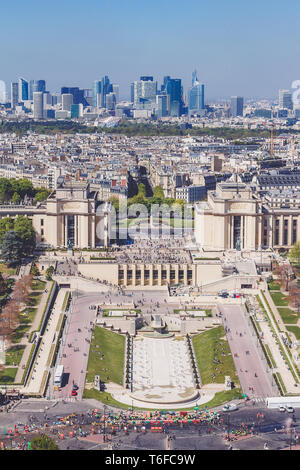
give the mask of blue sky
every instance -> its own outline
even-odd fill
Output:
[[[300,2],[296,0],[260,0],[243,1],[231,0],[146,0],[59,0],[15,0],[1,2],[0,17],[0,78],[8,83],[22,76],[28,79],[46,79],[49,91],[59,91],[60,87],[68,85],[91,88],[93,81],[107,74],[113,83],[120,83],[120,97],[129,97],[129,84],[141,75],[154,75],[160,83],[164,75],[170,75],[175,78],[182,78],[186,89],[190,85],[192,71],[196,67],[200,80],[206,84],[208,98],[229,97],[236,94],[248,97],[276,97],[280,88],[289,88],[293,80],[300,79],[300,63],[299,59],[300,37],[299,19],[300,15]]]

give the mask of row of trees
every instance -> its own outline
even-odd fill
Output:
[[[11,265],[18,264],[23,257],[32,254],[36,244],[36,235],[31,220],[23,216],[19,216],[14,219],[7,217],[0,220],[0,245],[2,258],[6,264]]]
[[[187,135],[200,136],[211,136],[234,140],[251,137],[269,137],[269,131],[264,129],[244,129],[222,128],[201,128],[197,127],[187,128],[183,128],[179,125],[172,125],[160,123],[141,123],[125,120],[121,121],[117,126],[112,128],[98,127],[89,127],[71,120],[60,121],[52,120],[54,121],[33,122],[19,121],[21,122],[3,121],[0,124],[0,133],[14,133],[20,136],[25,135],[30,129],[37,133],[54,135],[62,132],[67,134],[82,133],[95,133],[124,134],[128,136],[183,136]],[[275,130],[275,135],[279,135],[283,130]],[[296,132],[293,128],[293,132]]]
[[[20,316],[23,307],[28,303],[29,299],[29,295],[32,287],[33,278],[34,277],[30,274],[16,281],[14,285],[10,300],[6,304],[2,310],[0,317],[0,335],[8,338],[13,335],[15,330],[19,324]]]
[[[138,187],[138,192],[134,197],[127,199],[127,208],[134,204],[141,204],[147,207],[147,209],[150,209],[152,205],[156,204],[161,205],[165,204],[171,206],[174,204],[179,204],[182,208],[185,204],[185,201],[181,199],[169,198],[165,198],[163,190],[161,186],[155,187],[153,191],[153,196],[148,198],[146,196],[146,187],[142,182]],[[110,200],[117,212],[120,210],[120,205],[122,202],[116,197],[112,197]]]
[[[14,179],[0,178],[0,204],[8,203],[19,204],[26,197],[34,199],[34,203],[45,200],[49,196],[50,192],[47,188],[34,188],[32,182],[26,178],[18,179],[20,180]]]

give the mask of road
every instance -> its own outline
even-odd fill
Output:
[[[251,398],[264,398],[274,396],[276,389],[272,385],[272,380],[271,375],[266,372],[266,365],[262,358],[262,351],[259,351],[258,344],[256,336],[252,336],[252,331],[251,331],[242,306],[223,304],[221,308],[225,330],[227,333],[227,337],[233,357],[237,372],[243,392]]]

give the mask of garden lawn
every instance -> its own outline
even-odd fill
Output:
[[[5,365],[19,365],[21,361],[25,347],[24,345],[17,345],[9,348],[5,353]]]
[[[94,382],[94,375],[100,375],[101,382],[113,382],[122,385],[123,383],[124,357],[125,337],[100,327],[96,326],[93,334],[90,348],[86,380],[88,382]],[[101,360],[101,355],[104,354],[103,360]],[[108,369],[104,371],[103,369]]]
[[[15,377],[18,370],[18,367],[14,367],[16,368],[5,368],[4,370],[0,370],[0,384],[10,384],[14,383]]]
[[[280,285],[275,283],[276,282],[272,281],[268,283],[268,287],[270,291],[277,290],[275,291],[280,291]]]
[[[270,292],[270,294],[273,300],[275,305],[278,306],[288,306],[288,300],[285,295],[280,292]]]
[[[211,383],[225,383],[225,376],[230,376],[235,385],[239,387],[239,383],[230,349],[223,326],[219,326],[195,336],[192,339],[201,379],[203,385]],[[212,374],[215,374],[215,379],[212,378]],[[214,363],[214,359],[220,363]]]
[[[35,291],[44,291],[46,284],[46,282],[39,279],[34,279],[32,285],[32,290]]]
[[[31,327],[33,321],[37,312],[37,308],[26,307],[21,313],[20,318],[20,323],[16,329],[14,331],[12,335],[12,341],[13,343],[17,343],[21,341],[23,337]]]
[[[287,330],[293,333],[294,333],[294,334],[296,338],[296,340],[300,340],[300,327],[296,326],[286,326]]]
[[[278,311],[282,319],[285,324],[295,324],[299,320],[300,316],[295,312],[289,308],[277,308]]]
[[[16,268],[10,268],[5,265],[6,264],[0,263],[0,271],[2,274],[6,274],[10,276],[15,275],[17,270]]]
[[[30,293],[29,298],[28,305],[31,306],[38,306],[40,303],[43,293],[39,291],[34,291]]]

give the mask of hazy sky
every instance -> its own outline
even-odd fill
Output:
[[[112,82],[120,84],[120,97],[129,97],[129,84],[141,75],[153,75],[161,83],[163,75],[170,75],[174,78],[182,78],[186,91],[191,82],[191,75],[194,68],[198,69],[198,78],[206,84],[206,98],[229,97],[234,94],[249,97],[277,97],[279,88],[290,88],[292,80],[300,79],[300,30],[299,26],[300,0],[253,0],[249,1],[233,0],[79,0],[22,0],[6,1],[2,0],[0,12],[1,25],[0,32],[1,45],[0,66],[0,79],[10,82],[21,76],[27,79],[46,79],[49,91],[59,91],[61,86],[79,86],[91,89],[93,80],[108,74]]]

